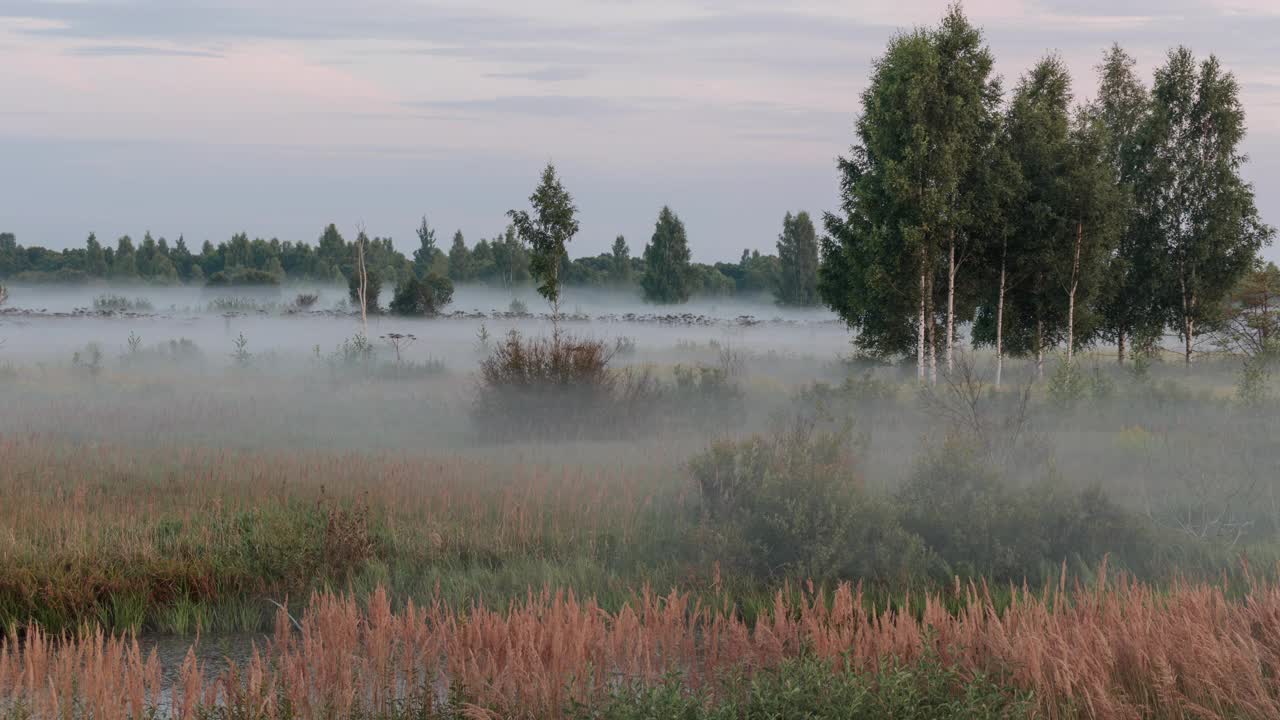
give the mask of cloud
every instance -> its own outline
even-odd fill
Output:
[[[515,115],[553,117],[578,117],[616,114],[624,111],[628,105],[619,101],[601,97],[558,95],[511,95],[484,99],[437,101],[414,101],[406,104],[411,107],[439,111],[449,111],[459,115]]]
[[[590,74],[588,70],[582,67],[562,66],[553,66],[524,71],[488,73],[484,77],[499,79],[517,79],[551,83],[582,79]]]
[[[166,57],[219,58],[225,57],[223,53],[211,51],[195,49],[167,48],[141,45],[89,45],[73,47],[65,51],[69,55],[93,57],[98,56],[105,57],[126,56],[145,57],[149,56]]]

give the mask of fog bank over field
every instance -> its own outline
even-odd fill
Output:
[[[183,287],[14,286],[0,318],[0,361],[69,362],[72,353],[96,342],[109,356],[127,351],[130,334],[140,337],[144,348],[185,338],[198,344],[211,368],[229,364],[234,340],[244,334],[249,352],[299,360],[330,352],[362,330],[358,311],[351,308],[346,287],[301,285],[287,288],[219,290]],[[661,360],[661,353],[682,344],[717,343],[771,353],[832,357],[849,349],[847,329],[828,309],[779,307],[768,298],[698,298],[677,306],[646,304],[634,293],[568,287],[561,306],[568,332],[611,342],[619,338],[632,339],[647,360]],[[369,320],[369,339],[391,351],[379,338],[390,333],[412,334],[418,339],[401,352],[404,361],[440,360],[463,373],[474,363],[482,324],[494,343],[512,329],[537,336],[551,333],[547,303],[531,288],[497,289],[476,285],[458,286],[448,316],[430,319],[374,315]],[[145,301],[141,307],[107,313],[94,310],[95,299],[106,296]],[[320,297],[308,312],[291,307],[298,293],[315,293]],[[512,301],[522,303],[528,314],[512,314]]]

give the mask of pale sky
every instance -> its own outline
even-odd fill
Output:
[[[804,209],[816,215],[837,205],[836,157],[846,152],[872,60],[895,31],[939,20],[945,0],[763,2],[759,0],[365,0],[0,0],[0,231],[14,231],[23,245],[78,246],[91,229],[101,237],[184,234],[192,247],[245,230],[251,235],[313,242],[327,222],[393,237],[406,252],[417,246],[412,230],[425,212],[443,242],[459,227],[472,243],[502,230],[507,208],[524,207],[542,164],[553,159],[580,209],[582,230],[570,250],[575,255],[602,253],[620,232],[639,253],[663,204],[670,204],[686,223],[695,260],[735,259],[744,247],[771,251],[786,211]],[[1200,57],[1214,52],[1240,81],[1250,129],[1246,170],[1267,223],[1280,223],[1280,0],[969,0],[965,11],[984,29],[1007,88],[1045,52],[1058,51],[1075,74],[1077,100],[1091,97],[1101,53],[1115,40],[1135,55],[1146,80],[1171,45],[1188,44]]]

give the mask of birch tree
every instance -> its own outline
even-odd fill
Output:
[[[1160,252],[1149,224],[1144,221],[1136,198],[1150,159],[1150,144],[1146,141],[1152,110],[1150,91],[1136,78],[1136,61],[1117,44],[1107,51],[1098,69],[1099,91],[1091,109],[1104,132],[1104,154],[1114,174],[1117,208],[1116,246],[1108,256],[1098,309],[1100,334],[1116,342],[1118,363],[1124,364],[1129,346],[1135,347],[1159,336],[1163,325],[1157,300],[1160,295]]]
[[[980,241],[987,235],[977,221],[992,198],[980,191],[980,181],[999,127],[1000,83],[992,74],[994,62],[992,55],[984,43],[981,31],[970,23],[958,5],[952,5],[931,37],[938,57],[938,94],[933,134],[941,156],[941,172],[937,181],[945,192],[943,214],[946,261],[945,362],[948,373],[953,370],[958,301],[966,304],[972,293],[958,299],[958,293],[964,293],[960,272],[970,259],[981,253]]]
[[[1112,167],[1107,158],[1105,126],[1091,108],[1080,108],[1076,113],[1069,137],[1063,212],[1070,240],[1069,251],[1057,253],[1060,283],[1067,296],[1065,331],[1066,360],[1069,366],[1073,364],[1075,349],[1091,340],[1096,324],[1092,317],[1092,307],[1102,285],[1106,261],[1115,247],[1118,228],[1122,216],[1123,202]],[[1088,321],[1081,326],[1081,314],[1089,314]]]
[[[1069,76],[1063,62],[1055,55],[1042,60],[1020,80],[1009,108],[1008,129],[1009,148],[1021,181],[1011,242],[1018,252],[1008,255],[1008,286],[1004,295],[1004,321],[1011,321],[1003,338],[1003,349],[1015,355],[1034,355],[1038,377],[1043,377],[1045,351],[1059,342],[1066,319],[1065,306],[1055,288],[1055,269],[1067,232],[1066,205],[1071,93]]]
[[[1259,220],[1252,187],[1239,176],[1245,158],[1238,148],[1245,134],[1245,118],[1235,78],[1212,56],[1197,65],[1190,50],[1182,46],[1171,51],[1165,64],[1156,70],[1153,88],[1154,107],[1149,132],[1152,156],[1140,194],[1143,211],[1162,242],[1170,292],[1163,299],[1163,306],[1183,344],[1184,363],[1191,366],[1197,338],[1206,331],[1224,297],[1253,265],[1259,249],[1270,241],[1274,231]]]
[[[856,332],[855,343],[865,352],[880,356],[906,355],[914,345],[918,380],[925,381],[927,364],[926,344],[933,323],[931,293],[939,235],[948,191],[939,180],[944,171],[931,124],[939,93],[937,52],[929,32],[919,30],[893,37],[884,55],[875,61],[870,84],[862,94],[863,113],[856,122],[857,143],[839,163],[842,179],[841,213],[827,213],[823,220],[828,234],[823,239],[819,291],[825,302]]]
[[[538,284],[537,291],[551,304],[553,325],[558,338],[560,289],[560,268],[567,255],[566,246],[578,231],[579,224],[576,218],[577,209],[570,194],[563,186],[552,163],[548,163],[542,173],[540,183],[529,199],[533,214],[523,211],[512,210],[507,213],[521,241],[530,247],[529,272]]]

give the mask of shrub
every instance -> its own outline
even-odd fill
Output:
[[[94,310],[101,312],[144,312],[154,310],[151,302],[144,298],[138,298],[130,299],[124,296],[107,294],[99,296],[94,299]]]
[[[649,373],[611,370],[612,352],[603,342],[558,335],[551,338],[526,339],[513,329],[481,363],[479,382],[472,416],[480,430],[492,436],[577,437],[615,432],[621,427],[633,427],[636,421],[648,417],[658,390]]]
[[[72,367],[86,372],[90,375],[95,377],[101,372],[102,366],[102,354],[101,347],[96,343],[89,343],[83,350],[74,352],[72,360]]]
[[[379,299],[381,288],[381,280],[378,274],[372,270],[367,270],[366,275],[367,280],[366,289],[367,300],[366,307],[367,312],[376,312],[380,310]],[[359,309],[361,304],[359,295],[360,279],[358,273],[353,272],[348,284],[350,302],[354,308]]]
[[[508,313],[515,315],[527,315],[529,311],[526,303],[517,298],[513,298],[510,303],[508,309]]]
[[[2,284],[0,284],[0,306],[3,306],[7,301],[9,296],[7,288]]]
[[[318,301],[320,296],[316,293],[301,293],[296,296],[294,303],[295,307],[302,310],[310,310]]]
[[[742,418],[743,392],[725,367],[715,367],[698,364],[692,366],[678,365],[674,367],[675,386],[674,400],[683,414],[695,420],[726,422]]]
[[[408,316],[435,316],[451,302],[454,289],[451,280],[436,273],[430,273],[424,278],[420,279],[415,275],[410,275],[408,279],[396,287],[393,299],[389,307],[393,314]]]
[[[207,305],[208,312],[223,313],[248,313],[252,312],[267,313],[275,307],[274,303],[262,303],[250,297],[220,296],[212,299]]]
[[[900,529],[891,507],[865,494],[857,469],[853,441],[848,430],[819,429],[814,419],[802,417],[768,435],[757,435],[742,441],[720,441],[689,462],[708,521],[719,530],[729,560],[758,578],[779,576],[818,580],[858,577],[902,580],[924,564],[923,544]]]
[[[1150,570],[1156,549],[1148,534],[1149,522],[1117,506],[1098,487],[1079,491],[1064,490],[1054,478],[1030,487],[1014,487],[1000,478],[973,449],[954,441],[925,454],[898,495],[903,528],[922,539],[935,560],[930,570],[940,582],[956,575],[969,577],[984,576],[999,581],[1042,581],[1055,575],[1065,561],[1075,561],[1089,566],[1111,553],[1136,570]]]

